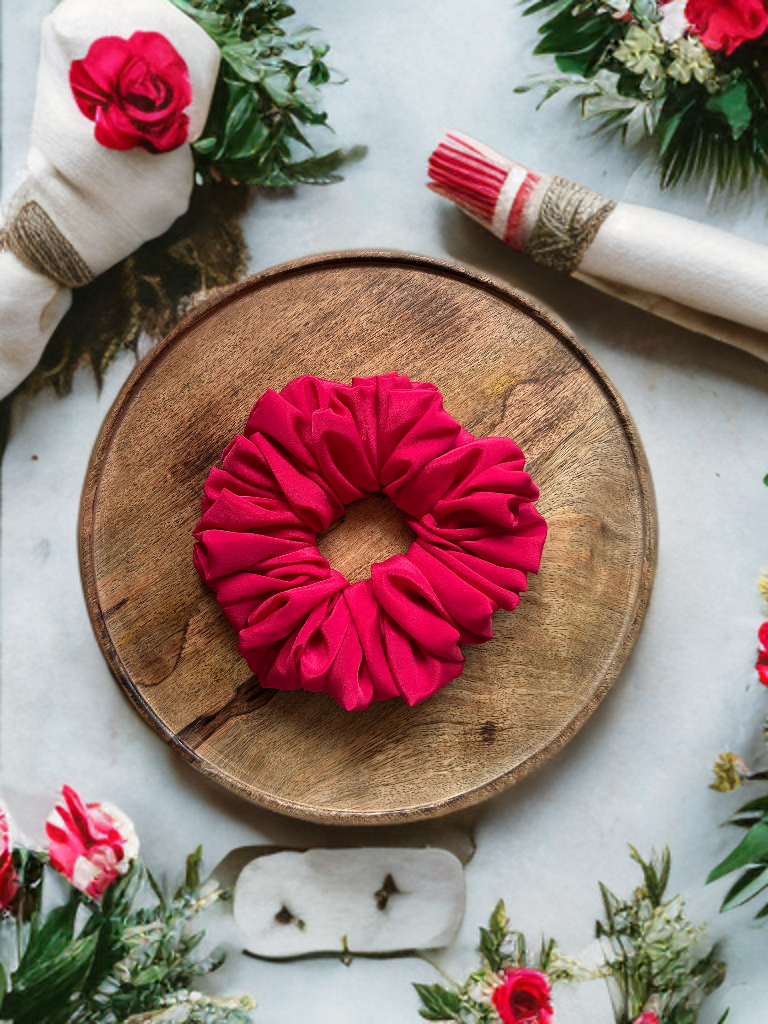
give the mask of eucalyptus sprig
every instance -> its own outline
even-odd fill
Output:
[[[630,846],[631,855],[642,871],[643,881],[634,891],[629,899],[620,899],[600,882],[605,919],[596,923],[596,933],[606,950],[605,966],[602,973],[609,981],[616,1024],[632,1024],[649,1004],[656,1005],[658,1018],[666,1024],[695,1024],[702,1004],[708,995],[721,985],[725,976],[725,963],[720,960],[717,945],[708,947],[703,943],[704,927],[694,925],[685,917],[683,897],[666,898],[671,862],[668,848],[646,861]]]
[[[361,155],[359,149],[346,152],[339,148],[319,155],[305,133],[306,128],[328,127],[327,116],[321,105],[321,87],[333,80],[331,71],[325,59],[330,47],[315,40],[313,28],[288,29],[283,23],[295,13],[294,8],[278,0],[173,0],[177,7],[200,24],[221,49],[221,65],[206,125],[201,137],[193,145],[198,181],[227,181],[238,184],[283,187],[302,183],[323,184],[339,180],[338,169],[347,159]],[[306,155],[297,156],[297,149]]]

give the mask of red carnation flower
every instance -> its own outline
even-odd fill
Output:
[[[18,877],[12,862],[12,844],[7,819],[4,811],[0,807],[0,913],[6,912],[10,910],[18,891]]]
[[[49,850],[51,865],[66,877],[73,886],[96,900],[100,899],[107,887],[119,876],[128,872],[131,861],[138,856],[139,843],[132,823],[118,808],[106,803],[84,803],[78,794],[68,785],[61,789],[65,804],[56,806],[46,824],[46,831],[50,841]]]
[[[554,1020],[550,998],[551,992],[549,981],[546,975],[540,971],[528,968],[515,968],[507,971],[502,984],[495,989],[492,995],[492,1002],[504,1024],[550,1024]]]
[[[701,41],[706,48],[713,51],[723,50],[727,56],[745,42],[762,36],[768,29],[768,11],[762,0],[689,0],[684,11],[694,33],[700,37]]]
[[[768,622],[764,622],[761,626],[758,633],[759,646],[756,667],[760,681],[768,688]]]
[[[187,64],[164,35],[154,32],[136,32],[129,39],[113,36],[102,37],[94,41],[84,59],[73,61],[70,67],[70,86],[79,109],[87,118],[95,122],[95,139],[109,149],[124,150],[140,146],[153,153],[161,153],[176,149],[187,141],[189,120],[185,110],[191,102],[192,93]]]

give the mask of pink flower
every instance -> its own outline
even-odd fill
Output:
[[[554,1020],[550,998],[551,991],[549,981],[546,975],[538,970],[520,967],[508,970],[501,985],[493,991],[492,1001],[503,1024],[550,1024]]]
[[[18,891],[18,877],[12,862],[12,845],[7,818],[4,812],[0,806],[0,913],[8,912],[11,908]]]
[[[661,1020],[654,1011],[644,1011],[634,1022],[634,1024],[661,1024]]]
[[[193,97],[186,63],[167,38],[156,32],[136,32],[128,40],[115,36],[105,36],[94,41],[84,59],[73,61],[70,67],[70,86],[79,109],[87,118],[95,122],[95,139],[109,149],[124,150],[140,146],[153,153],[163,153],[177,148],[187,142],[189,119],[185,112]]]
[[[758,656],[756,667],[760,681],[768,688],[768,622],[764,622],[760,627],[758,634],[759,645]]]
[[[138,855],[139,843],[132,823],[118,808],[106,803],[85,804],[71,787],[63,786],[62,793],[66,806],[57,806],[49,817],[45,828],[50,841],[49,853],[52,866],[66,877],[74,887],[95,899],[100,899],[107,887],[120,875],[127,871],[131,861]]]

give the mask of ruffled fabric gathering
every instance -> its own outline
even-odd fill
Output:
[[[341,384],[307,376],[293,380],[279,394],[269,389],[254,405],[243,435],[237,435],[224,449],[221,467],[214,467],[207,478],[194,550],[195,569],[212,590],[239,638],[239,651],[264,687],[327,692],[346,710],[365,709],[372,702],[400,696],[413,706],[461,674],[465,661],[458,645],[483,643],[492,638],[491,616],[499,607],[512,611],[526,587],[526,573],[537,572],[548,527],[532,503],[538,498],[538,489],[524,469],[524,455],[514,442],[502,436],[476,439],[443,409],[442,396],[433,383],[412,383],[407,376],[394,373]],[[370,578],[352,585],[328,563],[316,546],[316,536],[342,514],[346,505],[380,490],[403,512],[416,538],[407,552],[372,565]]]

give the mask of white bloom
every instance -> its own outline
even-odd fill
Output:
[[[138,857],[139,849],[139,840],[132,821],[127,815],[112,803],[103,801],[100,806],[113,820],[116,827],[123,837],[123,856],[120,868],[120,873],[125,873],[129,866],[130,862]]]
[[[715,67],[709,52],[697,38],[682,38],[671,46],[674,59],[667,69],[668,76],[684,84],[694,78],[702,84],[715,77]]]
[[[632,0],[605,0],[606,4],[611,10],[614,18],[620,19],[630,13]]]
[[[659,56],[664,52],[664,44],[660,37],[656,26],[645,28],[638,25],[632,25],[624,38],[615,51],[614,57],[630,70],[638,74],[647,76],[651,79],[663,76],[663,67]]]
[[[670,0],[670,2],[660,4],[659,11],[661,18],[659,29],[662,37],[666,42],[671,43],[681,38],[690,27],[685,12],[688,0]]]

